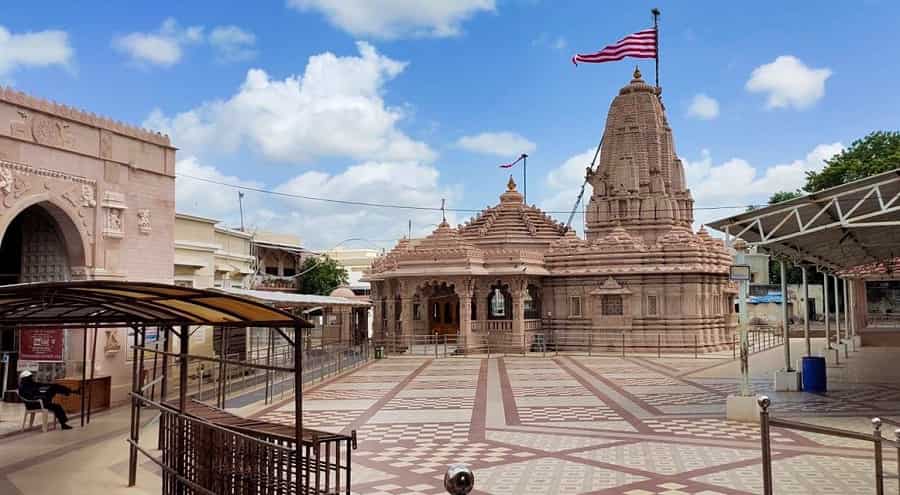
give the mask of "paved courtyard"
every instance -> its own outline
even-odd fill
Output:
[[[709,375],[734,376],[729,360],[564,356],[558,357],[452,358],[448,359],[394,358],[379,361],[309,392],[304,403],[305,426],[332,431],[358,430],[359,450],[354,452],[354,492],[367,495],[444,494],[440,480],[448,463],[468,462],[476,472],[476,493],[501,495],[536,494],[716,494],[761,493],[759,430],[755,425],[724,420],[725,397],[737,388],[736,380]],[[874,493],[871,448],[862,443],[776,429],[773,435],[774,469],[778,493],[803,494],[834,493]],[[774,394],[774,415],[801,417],[807,421],[865,431],[872,416],[895,417],[900,413],[900,382],[891,379],[883,383],[855,383],[849,374],[846,382],[833,382],[828,397],[802,393]],[[261,413],[268,420],[290,423],[293,417],[291,404]],[[753,380],[756,392],[768,392],[769,379]],[[889,482],[887,493],[897,493],[897,482]]]

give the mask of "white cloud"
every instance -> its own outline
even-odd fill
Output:
[[[396,240],[407,233],[408,220],[413,220],[413,236],[424,236],[431,232],[442,219],[439,211],[379,208],[336,204],[245,190],[244,205],[245,224],[248,230],[261,229],[299,234],[307,247],[314,249],[328,249],[349,238],[360,238],[351,245],[391,248]],[[462,187],[441,185],[439,172],[433,166],[412,162],[364,162],[331,174],[321,171],[308,171],[272,188],[279,193],[341,200],[412,205],[439,208],[444,197],[450,207],[462,198]],[[190,156],[177,162],[176,199],[178,212],[214,218],[231,227],[241,224],[237,189],[187,177],[197,177],[217,182],[257,189],[267,189],[265,184],[224,173],[215,167],[203,164],[195,157]],[[448,222],[455,223],[455,216],[449,211]]]
[[[382,97],[385,84],[404,70],[406,63],[381,55],[368,43],[358,42],[359,55],[340,57],[328,52],[310,57],[302,76],[289,76],[282,80],[273,79],[262,69],[250,69],[244,82],[234,95],[227,99],[208,102],[196,108],[171,116],[156,109],[143,125],[169,134],[179,146],[192,152],[215,151],[233,152],[244,143],[270,160],[297,163],[324,157],[349,157],[362,160],[417,161],[429,162],[437,156],[426,143],[414,140],[398,129],[397,125],[404,117],[403,110],[387,106]]]
[[[568,45],[566,38],[562,36],[552,37],[546,33],[542,33],[532,41],[532,46],[540,46],[549,47],[558,50],[564,50]]]
[[[799,109],[804,109],[811,106],[825,95],[825,83],[832,73],[831,69],[825,68],[814,69],[809,67],[796,57],[785,55],[777,57],[773,62],[755,68],[746,84],[746,89],[751,92],[760,92],[768,95],[766,107],[770,109],[792,107]]]
[[[585,179],[586,169],[591,162],[596,149],[588,149],[569,158],[559,166],[551,170],[547,175],[545,180],[548,190],[547,196],[541,200],[540,205],[543,209],[550,211],[569,211],[573,206],[581,187]],[[587,202],[591,193],[590,185],[588,185],[582,201]],[[561,220],[566,221],[558,215],[555,216]]]
[[[0,77],[7,75],[19,68],[32,67],[46,67],[56,65],[69,68],[74,57],[74,50],[70,44],[68,35],[65,31],[51,30],[15,34],[0,25]]]
[[[174,18],[167,18],[157,31],[148,33],[136,32],[117,37],[113,41],[113,46],[136,62],[166,67],[177,64],[183,57],[183,47],[188,44],[203,42],[203,30],[202,26],[181,27]]]
[[[238,224],[239,216],[238,191],[231,187],[223,186],[192,178],[195,177],[212,181],[246,187],[259,188],[263,187],[263,183],[247,180],[243,180],[238,177],[225,174],[213,166],[201,164],[196,156],[188,156],[176,162],[176,205],[178,213],[187,213],[221,220],[230,226]],[[255,205],[245,203],[245,212],[251,212],[256,211]],[[247,201],[254,202],[254,197],[249,194]],[[263,202],[256,202],[259,207],[263,206]]]
[[[279,192],[341,200],[381,203],[398,203],[436,208],[440,207],[442,198],[446,198],[450,206],[461,197],[461,189],[441,185],[439,172],[433,166],[412,162],[379,162],[371,161],[349,167],[340,173],[334,175],[319,171],[310,171],[293,178],[276,188]],[[414,227],[413,236],[422,236],[432,231],[442,219],[439,211],[407,210],[349,206],[297,199],[284,199],[287,212],[279,221],[292,231],[301,232],[313,247],[324,249],[332,247],[347,238],[364,238],[363,244],[391,247],[394,240],[407,233],[407,221],[412,220]],[[453,214],[448,214],[448,221],[455,221]]]
[[[717,118],[719,114],[719,104],[717,100],[703,93],[699,93],[694,96],[689,106],[687,113],[689,117],[693,117],[705,120],[711,120]]]
[[[773,193],[780,191],[793,191],[801,188],[806,183],[806,171],[820,171],[825,165],[825,161],[843,149],[843,145],[839,142],[818,145],[803,158],[786,163],[772,165],[767,167],[755,167],[742,158],[732,158],[719,165],[714,165],[710,152],[704,149],[698,161],[683,160],[686,174],[686,178],[696,204],[700,208],[695,211],[695,221],[698,225],[715,219],[742,212],[748,204],[765,204]],[[701,209],[710,206],[736,206],[740,208],[715,210]]]
[[[388,39],[407,37],[447,37],[460,35],[462,23],[479,12],[493,12],[497,4],[494,0],[293,0],[287,0],[288,6],[301,11],[317,11],[324,15],[332,24],[354,35],[361,36],[371,36]]]
[[[226,62],[247,60],[254,57],[256,53],[255,49],[256,37],[250,32],[233,25],[214,27],[207,37],[202,26],[183,27],[173,18],[167,18],[155,32],[135,32],[114,38],[113,46],[139,64],[169,67],[178,63],[182,60],[186,46],[208,42],[215,52],[218,59]]]
[[[501,132],[486,132],[475,135],[461,137],[457,142],[457,146],[468,151],[507,157],[517,156],[522,153],[532,153],[536,148],[536,144],[522,136],[513,132],[503,131]]]
[[[254,57],[256,53],[255,48],[256,38],[254,34],[244,30],[236,26],[231,25],[229,26],[218,26],[211,31],[208,39],[211,46],[216,49],[221,59],[225,61],[237,61],[246,60]]]

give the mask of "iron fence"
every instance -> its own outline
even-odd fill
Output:
[[[894,431],[894,440],[884,438],[881,430],[883,423],[887,422],[896,426],[900,426],[897,422],[873,417],[872,422],[873,430],[871,434],[822,426],[808,423],[771,417],[768,409],[771,405],[771,400],[766,396],[762,396],[757,399],[760,410],[760,432],[762,455],[763,495],[774,495],[774,484],[772,468],[771,433],[771,428],[776,427],[862,441],[871,443],[873,447],[873,461],[875,489],[876,495],[884,495],[884,480],[889,479],[898,479],[898,489],[900,489],[900,427]],[[884,474],[883,451],[884,447],[897,449],[897,472],[893,474]]]
[[[443,358],[476,355],[553,355],[612,355],[625,356],[629,355],[651,357],[674,356],[700,358],[708,357],[719,358],[730,353],[733,359],[737,357],[740,345],[737,334],[730,332],[715,343],[710,343],[697,332],[670,331],[619,330],[571,331],[559,332],[543,330],[526,332],[519,336],[506,332],[490,332],[476,333],[468,338],[462,335],[404,335],[397,333],[373,341],[374,346],[383,348],[387,354],[396,355],[426,356],[436,358]],[[758,352],[782,345],[784,340],[782,332],[774,327],[757,326],[749,330],[751,352]]]

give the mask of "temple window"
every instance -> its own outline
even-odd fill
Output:
[[[276,266],[266,266],[265,271],[266,274],[276,276],[278,275],[278,267]]]
[[[490,311],[492,317],[502,317],[506,316],[505,299],[504,295],[499,288],[495,288],[492,294],[490,304]]]
[[[649,316],[658,316],[658,303],[657,296],[653,295],[649,295],[651,296],[647,296],[647,309],[646,314]]]
[[[582,317],[581,297],[579,296],[570,296],[569,301],[569,317]]]
[[[621,295],[603,295],[601,299],[601,309],[603,315],[608,316],[623,315],[623,304]]]
[[[536,319],[541,317],[541,305],[539,289],[533,285],[528,285],[524,301],[524,311],[526,319]]]
[[[414,302],[413,307],[413,319],[417,321],[421,320],[421,308],[420,304]]]

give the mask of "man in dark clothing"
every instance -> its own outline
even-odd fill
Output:
[[[45,409],[52,412],[61,426],[61,429],[66,430],[73,429],[68,424],[68,418],[62,406],[53,402],[53,397],[57,394],[68,396],[73,392],[70,389],[62,385],[41,383],[34,380],[31,372],[26,370],[20,373],[18,389],[18,393],[21,398],[27,401],[34,401],[41,400]],[[40,409],[39,405],[34,402],[26,402],[26,409],[31,410]]]

